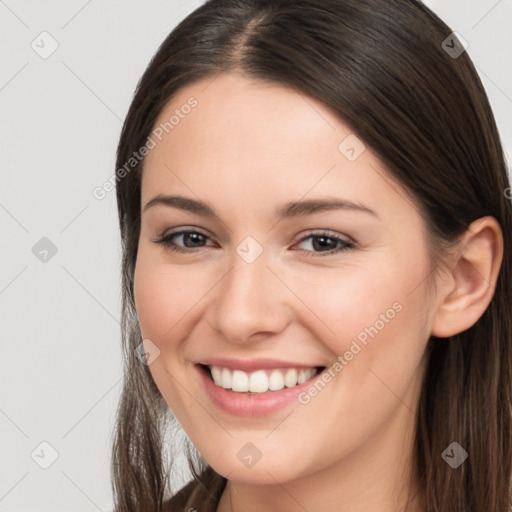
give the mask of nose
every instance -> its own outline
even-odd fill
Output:
[[[264,251],[255,261],[248,263],[235,252],[233,256],[230,269],[215,288],[210,305],[210,321],[212,328],[230,342],[242,344],[270,337],[283,331],[290,320],[290,306],[287,302],[293,294],[286,287],[276,275],[276,271],[268,266]]]

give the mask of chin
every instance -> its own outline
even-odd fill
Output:
[[[300,468],[297,464],[297,456],[292,454],[288,457],[283,453],[277,453],[271,450],[271,454],[266,461],[263,453],[258,461],[243,461],[244,458],[243,453],[239,458],[237,455],[238,449],[232,456],[220,455],[207,460],[210,466],[219,474],[233,482],[258,485],[275,485],[277,481],[280,483],[297,479],[305,475],[300,471],[305,469],[303,460]]]

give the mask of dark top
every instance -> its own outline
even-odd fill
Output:
[[[190,482],[181,488],[174,496],[164,503],[163,510],[167,512],[194,512],[194,508],[196,512],[216,512],[220,499],[225,487],[227,480],[219,475],[209,466],[201,476],[201,482],[195,479]]]

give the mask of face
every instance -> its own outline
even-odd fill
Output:
[[[282,86],[253,82],[237,74],[224,74],[183,87],[160,114],[155,128],[175,117],[166,130],[159,130],[144,165],[141,196],[141,228],[135,274],[135,302],[146,349],[155,356],[149,367],[159,390],[198,451],[217,472],[233,480],[258,483],[293,480],[379,453],[386,445],[395,452],[412,426],[424,365],[423,357],[432,319],[426,304],[430,297],[426,283],[430,271],[424,224],[414,201],[390,175],[374,153],[324,104]],[[213,366],[218,385],[211,380],[208,368]],[[311,377],[316,367],[324,371]]]

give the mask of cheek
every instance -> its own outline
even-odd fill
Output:
[[[151,259],[142,252],[138,257],[134,275],[134,292],[135,304],[143,337],[152,339],[158,344],[163,344],[164,340],[168,339],[172,331],[200,300],[208,290],[208,281],[195,273],[187,272],[186,268],[182,268],[158,262],[156,258]]]
[[[384,361],[401,360],[413,367],[421,356],[428,335],[426,328],[425,286],[421,284],[426,276],[427,266],[411,260],[410,261],[396,259],[388,261],[377,267],[367,268],[354,266],[336,271],[329,269],[323,274],[318,273],[296,279],[297,286],[294,290],[305,303],[313,314],[316,336],[333,352],[333,359],[338,355],[347,354],[347,360],[357,359],[358,363],[349,366],[368,368],[370,364]]]
[[[337,271],[333,269],[322,275],[316,273],[309,279],[301,278],[300,285],[295,288],[296,293],[307,305],[315,317],[317,325],[321,328],[323,341],[332,340],[332,349],[343,348],[345,342],[355,337],[368,326],[380,320],[380,315],[388,313],[388,317],[394,317],[395,310],[392,305],[400,299],[400,292],[395,281],[384,278],[364,268],[350,268]]]
[[[142,247],[139,251],[134,274],[134,300],[141,331],[142,339],[149,339],[159,348],[160,354],[149,366],[150,373],[171,410],[181,418],[186,417],[187,402],[178,383],[185,382],[185,369],[180,360],[180,344],[187,334],[184,328],[193,309],[205,292],[204,287],[199,284],[203,281],[196,275],[194,279],[189,272],[160,261],[161,257]]]

